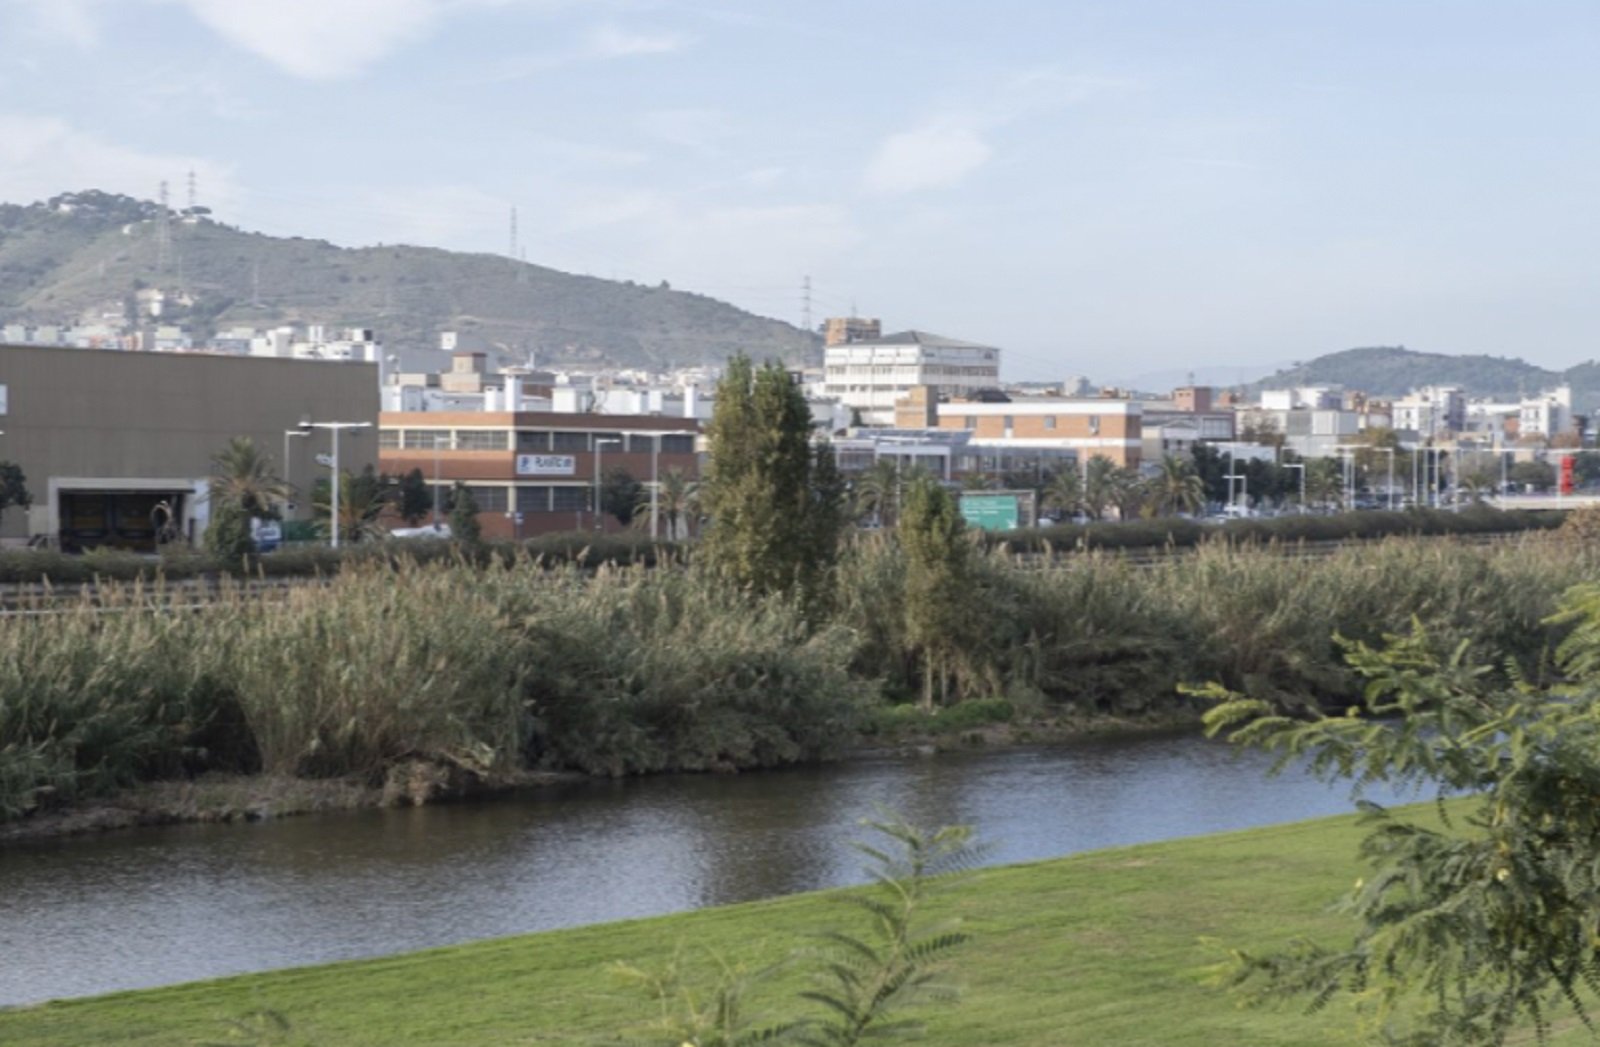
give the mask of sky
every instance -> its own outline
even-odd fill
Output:
[[[230,225],[345,244],[406,243],[506,254],[513,206],[526,259],[558,269],[691,289],[798,324],[809,277],[812,320],[851,313],[1002,347],[1006,378],[1113,377],[1221,365],[1267,368],[1349,347],[1400,344],[1427,352],[1503,354],[1558,368],[1600,356],[1600,3],[1498,0],[985,0],[808,0],[0,0],[0,201],[24,203],[87,187],[154,199],[164,179],[182,207],[193,170],[198,201]]]

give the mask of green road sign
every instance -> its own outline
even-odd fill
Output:
[[[1016,494],[975,494],[963,493],[960,500],[960,511],[966,522],[971,526],[990,531],[1006,531],[1016,529],[1019,525],[1019,500]]]

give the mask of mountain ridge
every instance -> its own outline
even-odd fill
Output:
[[[0,204],[0,318],[7,322],[68,323],[118,308],[126,315],[138,290],[158,286],[168,297],[160,322],[181,324],[204,336],[234,325],[267,328],[292,323],[371,328],[407,365],[436,348],[441,331],[457,331],[465,345],[497,351],[507,362],[649,368],[718,364],[733,352],[807,363],[821,358],[816,335],[700,294],[573,274],[496,255],[465,253],[412,245],[337,246],[322,240],[248,232],[218,221],[204,208],[162,211],[160,204],[88,189],[27,205]]]

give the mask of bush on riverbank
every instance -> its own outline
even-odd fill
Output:
[[[0,818],[107,794],[131,783],[217,771],[356,778],[414,799],[502,780],[530,767],[608,774],[757,767],[824,758],[857,741],[889,705],[917,695],[920,682],[905,633],[903,554],[879,536],[853,545],[837,566],[825,610],[730,591],[700,571],[546,564],[529,556],[352,563],[321,585],[261,596],[224,581],[217,602],[202,612],[158,609],[162,593],[137,583],[92,586],[80,604],[43,615],[0,617]],[[1189,708],[1177,685],[1210,681],[1285,705],[1346,705],[1359,694],[1332,637],[1374,640],[1419,619],[1442,646],[1468,641],[1494,665],[1513,659],[1536,681],[1558,630],[1545,622],[1562,590],[1600,575],[1600,555],[1586,543],[1539,538],[1492,547],[1397,539],[1301,560],[1269,548],[1217,544],[1145,566],[1103,552],[1026,565],[998,550],[976,558],[961,605],[969,626],[947,659],[956,693],[1034,718],[1167,717]],[[969,714],[951,713],[949,730],[970,728]]]

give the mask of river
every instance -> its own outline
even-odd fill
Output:
[[[849,846],[859,820],[883,806],[921,824],[972,823],[998,864],[1345,812],[1352,808],[1347,785],[1327,785],[1298,772],[1267,778],[1266,758],[1187,734],[1089,739],[1045,747],[941,755],[868,758],[833,765],[737,775],[675,775],[623,781],[581,781],[493,801],[309,816],[252,824],[175,826],[8,846],[0,860],[0,1005],[137,988],[272,968],[384,954],[470,940],[677,911],[859,882],[862,860]]]

